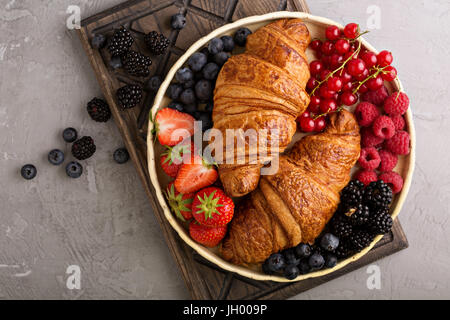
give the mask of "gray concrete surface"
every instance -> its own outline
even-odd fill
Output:
[[[132,163],[121,166],[114,165],[111,155],[115,148],[122,146],[121,138],[113,122],[98,126],[89,119],[84,109],[86,101],[101,93],[77,37],[66,29],[66,8],[71,4],[80,6],[84,18],[121,2],[120,0],[0,0],[0,299],[75,299],[181,299],[189,297],[179,272],[168,251]],[[380,9],[381,29],[372,31],[367,37],[378,49],[390,49],[395,54],[395,65],[411,99],[417,133],[417,165],[411,190],[400,218],[410,242],[410,248],[376,263],[380,267],[382,283],[380,290],[368,290],[366,284],[368,275],[364,268],[297,296],[296,299],[355,299],[450,298],[449,250],[450,242],[450,178],[448,142],[450,138],[448,84],[450,44],[450,3],[446,0],[403,0],[399,1],[371,0],[310,0],[311,12],[345,23],[355,21],[365,25],[368,18],[367,9],[374,4]],[[93,135],[98,143],[98,151],[95,157],[86,162],[87,173],[79,180],[68,180],[62,167],[50,167],[45,154],[54,147],[69,151],[60,138],[61,129],[73,125],[84,135]],[[66,268],[70,265],[79,265],[82,271],[81,290],[68,290],[66,286]],[[20,166],[30,162],[36,164],[39,170],[38,178],[26,183],[18,173]]]

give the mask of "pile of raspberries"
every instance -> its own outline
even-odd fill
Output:
[[[400,192],[403,187],[403,179],[399,174],[393,171],[397,164],[399,155],[406,155],[410,153],[410,137],[407,131],[405,131],[405,120],[403,116],[409,108],[409,98],[404,92],[395,92],[390,95],[384,86],[378,90],[366,93],[362,98],[362,102],[356,107],[355,115],[361,128],[361,144],[362,148],[359,163],[363,170],[358,173],[356,178],[367,185],[371,182],[381,180],[390,185],[394,194]]]

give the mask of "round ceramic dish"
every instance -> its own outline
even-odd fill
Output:
[[[197,243],[190,238],[186,224],[182,222],[173,215],[166,202],[163,191],[169,181],[167,177],[162,171],[159,165],[159,157],[163,149],[159,144],[154,141],[149,133],[147,142],[148,146],[148,166],[150,177],[155,189],[157,198],[168,221],[184,241],[206,259],[226,270],[237,273],[243,276],[257,280],[269,280],[279,282],[299,281],[304,279],[322,276],[333,272],[362,257],[382,238],[381,234],[375,238],[371,245],[359,253],[338,263],[334,268],[321,270],[300,276],[293,280],[288,280],[281,276],[272,276],[264,274],[259,266],[253,266],[245,267],[232,264],[224,260],[220,255],[217,248],[209,249]],[[342,28],[340,24],[325,18],[299,12],[275,12],[265,15],[248,17],[222,27],[216,30],[194,43],[172,68],[158,91],[151,113],[152,120],[159,109],[166,107],[170,101],[165,95],[167,89],[172,81],[177,70],[184,65],[190,56],[208,44],[211,39],[225,35],[232,35],[239,28],[246,27],[254,31],[267,24],[282,18],[298,18],[303,19],[309,29],[312,38],[323,38],[325,28],[329,25],[336,25]],[[401,192],[395,196],[391,209],[393,220],[397,217],[403,205],[410,187],[415,161],[415,134],[411,110],[409,109],[406,115],[407,129],[411,137],[411,151],[409,155],[400,157],[398,165],[395,169],[404,179],[404,186]],[[389,84],[388,90],[393,91],[403,89],[399,80]],[[363,45],[368,49],[376,53],[378,51],[362,38]],[[297,132],[293,142],[300,139],[303,135]],[[309,62],[313,59],[312,52],[307,52]],[[153,123],[149,122],[149,130],[153,128]]]

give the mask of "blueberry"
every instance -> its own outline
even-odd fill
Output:
[[[285,258],[286,263],[289,265],[293,265],[297,266],[299,264],[300,260],[301,259],[297,259],[297,257],[296,257],[293,249],[288,249],[283,251],[283,254]]]
[[[286,264],[285,260],[282,254],[278,253],[275,253],[270,256],[267,261],[268,267],[271,271],[276,272],[280,271],[285,268]]]
[[[99,49],[104,48],[106,44],[106,37],[102,34],[97,34],[92,38],[91,43],[94,48]]]
[[[194,87],[196,82],[194,81],[196,80],[191,80],[183,84],[183,88],[185,89],[192,88]]]
[[[180,30],[184,28],[186,24],[186,19],[184,15],[182,14],[176,14],[171,17],[171,25],[173,29]]]
[[[332,268],[336,266],[337,264],[337,259],[336,255],[329,253],[327,253],[325,257],[325,267],[330,268]]]
[[[150,78],[147,83],[147,87],[150,91],[155,92],[157,92],[159,89],[161,85],[162,81],[160,77],[158,76],[154,76]]]
[[[267,261],[262,264],[262,269],[263,273],[267,275],[271,275],[275,273],[271,270],[270,269],[268,265]]]
[[[194,76],[192,70],[188,68],[181,68],[176,72],[176,76],[175,76],[178,82],[183,84],[191,80],[193,80]]]
[[[222,36],[221,39],[224,45],[224,46],[223,50],[227,52],[232,52],[235,46],[235,44],[233,38],[230,36],[224,35],[226,36]]]
[[[126,148],[120,148],[116,150],[113,155],[114,160],[119,164],[125,164],[123,163],[129,162],[128,161],[130,157],[128,152]]]
[[[78,178],[82,175],[83,171],[83,168],[81,164],[77,162],[69,162],[66,167],[66,171],[67,175],[71,178]]]
[[[324,265],[325,261],[323,256],[318,253],[313,253],[309,258],[308,262],[310,267],[313,269],[317,270],[322,268]]]
[[[48,159],[51,164],[55,165],[59,165],[63,163],[64,161],[64,154],[61,150],[55,149],[51,151],[50,151],[48,155]]]
[[[300,273],[300,272],[298,268],[296,265],[289,265],[285,268],[284,272],[284,275],[286,279],[291,280],[295,280],[293,279],[297,278]]]
[[[210,114],[205,112],[199,112],[196,118],[199,122],[200,120],[202,124],[202,130],[203,132],[208,130],[212,128],[213,127],[213,123]]]
[[[213,95],[213,91],[212,86],[210,81],[206,80],[200,80],[195,86],[195,93],[198,99],[204,101],[211,99]]]
[[[220,52],[214,55],[214,62],[220,66],[223,66],[227,61],[230,57],[229,53],[225,52]]]
[[[188,64],[192,71],[197,72],[201,70],[207,63],[208,61],[208,56],[201,52],[196,52],[198,53],[194,53],[188,60]]]
[[[299,258],[306,258],[310,256],[312,251],[310,245],[302,243],[301,243],[295,247],[295,252]]]
[[[210,54],[208,47],[205,47],[201,49],[200,52],[204,54],[207,58],[208,62],[211,62],[213,57],[214,56]]]
[[[215,80],[217,77],[220,69],[218,65],[215,63],[210,62],[204,67],[202,71],[204,79],[211,80]]]
[[[194,102],[193,104],[189,104],[185,106],[184,107],[184,112],[185,112],[195,117],[195,113],[197,112],[197,106]]]
[[[120,57],[118,56],[114,56],[116,57],[112,57],[109,63],[110,66],[114,69],[118,69],[122,67],[123,65]]]
[[[186,105],[191,104],[196,102],[196,98],[194,90],[190,88],[188,88],[183,91],[180,96],[180,101],[184,104]]]
[[[209,49],[210,54],[214,55],[224,50],[224,45],[223,41],[219,38],[213,38],[210,42],[208,46],[208,51]]]
[[[21,174],[24,179],[29,180],[30,180],[36,177],[37,173],[37,170],[35,166],[31,164],[26,164],[28,165],[24,165],[21,169]]]
[[[208,101],[206,105],[204,110],[209,113],[212,113],[213,111],[214,104],[213,101]]]
[[[236,44],[242,47],[243,47],[246,45],[247,37],[253,32],[247,28],[242,28],[238,30],[237,30],[236,34],[235,32],[234,40]]]
[[[170,104],[169,102],[168,108],[176,110],[180,112],[184,112],[185,110],[184,105],[178,102],[174,101],[173,100]]]
[[[183,90],[183,86],[179,84],[170,84],[167,91],[167,95],[170,99],[174,100],[177,100],[180,96]]]
[[[63,138],[67,143],[71,143],[77,140],[78,134],[76,130],[76,129],[69,127],[71,128],[66,128],[63,132]]]
[[[339,243],[339,238],[334,235],[330,233],[326,233],[321,239],[320,244],[322,248],[328,251],[333,251],[338,247]]]
[[[310,272],[311,270],[311,268],[308,262],[308,260],[301,260],[299,265],[298,267],[300,271],[300,274],[306,274]]]

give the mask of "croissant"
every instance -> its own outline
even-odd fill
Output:
[[[299,19],[283,19],[272,23],[260,29],[248,37],[245,53],[231,57],[223,67],[217,79],[214,97],[213,124],[215,129],[220,130],[224,141],[230,141],[232,152],[221,159],[224,164],[219,166],[219,174],[226,193],[231,196],[239,197],[249,193],[258,186],[260,171],[264,164],[270,161],[274,155],[283,152],[290,142],[296,131],[296,118],[305,111],[309,103],[309,97],[305,90],[306,84],[310,77],[309,68],[305,52],[311,39],[306,25]],[[265,130],[269,132],[278,131],[277,139],[258,136],[257,146],[253,146],[244,138],[244,147],[239,149],[237,139],[233,137],[228,137],[227,129],[253,130],[258,133]],[[261,147],[266,145],[267,152],[261,154]],[[223,144],[224,152],[229,142]]]
[[[271,254],[287,248],[293,247],[302,242],[312,244],[322,231],[338,207],[340,191],[347,185],[350,179],[350,171],[359,157],[360,151],[360,140],[359,127],[353,114],[345,110],[331,115],[326,131],[320,134],[307,136],[296,143],[287,155],[281,155],[279,161],[279,169],[276,174],[268,176],[262,176],[258,188],[254,191],[237,206],[235,216],[230,225],[229,231],[222,245],[221,250],[223,258],[236,264],[245,264],[260,263],[267,259]]]

